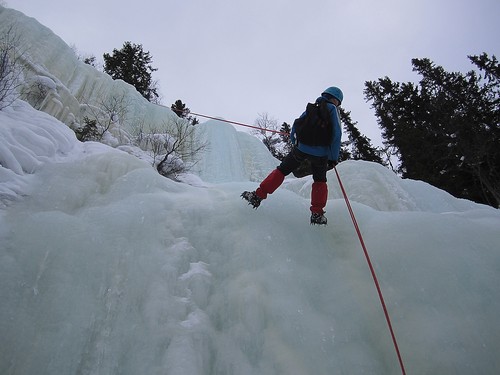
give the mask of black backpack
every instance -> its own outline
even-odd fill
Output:
[[[295,120],[293,125],[295,129],[296,138],[300,142],[312,146],[327,146],[331,144],[333,129],[330,113],[326,101],[322,101],[319,103],[308,103],[306,107],[306,112],[304,116]]]

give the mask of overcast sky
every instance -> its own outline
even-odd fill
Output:
[[[473,68],[466,56],[483,52],[500,57],[500,0],[424,0],[416,1],[394,0],[177,0],[128,1],[124,0],[89,0],[79,1],[57,0],[0,0],[0,4],[19,10],[48,27],[82,55],[94,55],[101,63],[103,54],[121,48],[126,40],[141,45],[152,54],[152,66],[159,70],[152,76],[158,81],[163,103],[168,106],[180,98],[194,112],[246,123],[253,124],[261,113],[267,113],[278,121],[290,123],[304,111],[306,101],[312,101],[328,86],[337,85],[344,91],[344,108],[348,110],[362,133],[366,134],[376,145],[380,144],[380,131],[369,103],[363,99],[364,82],[387,76],[394,81],[419,81],[419,76],[412,72],[411,59],[427,57],[448,70],[468,71]]]

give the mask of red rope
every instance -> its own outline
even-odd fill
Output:
[[[399,348],[391,322],[390,318],[375,271],[370,258],[366,247],[359,227],[345,190],[337,170],[335,166],[335,172],[341,189],[349,212],[362,247],[377,290],[384,313],[390,332],[401,369],[403,375],[406,375],[404,366]],[[267,129],[238,122],[218,118],[201,114],[190,112],[193,115],[215,120],[260,130],[285,135],[289,135],[289,133],[279,131],[271,129]]]
[[[206,115],[196,113],[189,111],[185,113],[187,114],[185,115],[190,114],[197,116],[215,120],[233,124],[240,126],[242,126],[251,128],[267,132],[275,133],[281,135],[289,135],[289,133],[276,130],[272,129],[268,129],[250,125],[239,122],[232,121],[214,117]],[[156,104],[156,105],[167,108],[172,109],[162,104]]]
[[[356,231],[362,247],[370,270],[374,281],[385,316],[390,332],[392,339],[397,355],[401,369],[403,375],[406,374],[402,358],[388,312],[377,277],[366,247],[359,227],[345,190],[336,167],[335,168],[335,172],[342,192],[349,212]]]
[[[197,116],[215,120],[229,123],[237,125],[251,128],[274,133],[282,135],[288,135],[289,133],[271,129],[267,129],[242,123],[223,119],[209,116],[196,113],[192,112],[189,113],[196,116]]]

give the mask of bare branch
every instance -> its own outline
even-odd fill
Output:
[[[84,117],[95,123],[96,129],[96,139],[92,139],[90,140],[101,141],[106,133],[116,129],[114,136],[121,136],[120,128],[119,124],[122,124],[126,121],[128,112],[129,102],[126,98],[125,93],[114,96],[98,98],[94,103],[85,105],[85,112],[89,113]]]
[[[0,35],[0,110],[9,106],[20,96],[19,89],[22,85],[21,74],[22,76],[22,65],[20,61],[21,56],[19,51],[20,41],[20,37],[16,34],[14,26],[12,25]]]

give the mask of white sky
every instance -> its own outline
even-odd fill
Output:
[[[251,124],[265,111],[280,124],[285,121],[291,124],[302,112],[307,101],[314,100],[327,86],[336,85],[344,91],[344,108],[350,111],[362,132],[378,146],[380,131],[369,103],[365,102],[363,92],[365,81],[388,76],[394,81],[418,81],[420,77],[411,71],[411,59],[427,57],[448,70],[469,71],[472,67],[466,55],[484,53],[500,57],[499,0],[478,0],[474,2],[459,0],[422,0],[418,2],[401,0],[318,1],[280,0],[195,0],[171,1],[155,0],[140,2],[109,0],[89,0],[78,2],[63,0],[0,0],[3,4],[35,18],[84,55],[95,55],[100,62],[103,54],[122,47],[125,41],[143,45],[144,50],[151,53],[163,101],[168,106],[179,98],[194,112]]]

